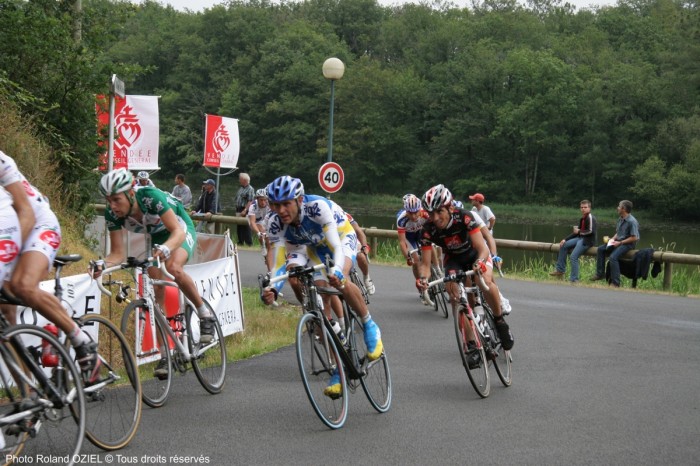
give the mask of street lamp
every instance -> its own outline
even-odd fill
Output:
[[[332,161],[333,128],[334,104],[334,85],[335,81],[341,79],[343,76],[345,69],[344,63],[338,58],[333,57],[327,59],[323,64],[322,70],[325,78],[330,80],[331,84],[330,103],[330,118],[328,134],[328,162]]]

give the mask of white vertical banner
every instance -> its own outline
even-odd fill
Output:
[[[158,169],[159,123],[158,96],[137,96],[127,95],[123,105],[117,105],[117,111],[115,115],[115,168],[118,168],[116,160],[126,160],[126,167],[130,170],[147,170]]]
[[[225,168],[236,168],[239,156],[240,146],[238,123],[237,119],[212,115],[206,115],[205,144],[203,165],[206,167]]]

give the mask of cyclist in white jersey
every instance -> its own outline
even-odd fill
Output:
[[[380,329],[372,319],[359,289],[350,281],[345,278],[352,266],[355,258],[357,238],[341,208],[327,198],[311,195],[305,195],[303,185],[299,179],[288,176],[283,176],[274,180],[267,189],[271,207],[277,215],[272,219],[269,230],[273,235],[278,233],[284,238],[288,256],[288,269],[293,267],[320,264],[328,254],[334,261],[333,267],[319,275],[316,280],[319,286],[325,286],[326,278],[330,284],[341,292],[348,305],[357,311],[363,322],[365,343],[367,347],[367,356],[369,360],[377,360],[381,355],[383,350]],[[334,373],[324,393],[331,397],[342,395],[339,375]],[[263,293],[262,300],[269,305],[275,297],[273,289],[267,288]],[[324,294],[324,310],[330,318],[330,302]],[[299,299],[298,281],[290,279],[290,283]]]
[[[95,382],[99,372],[100,363],[96,351],[96,346],[72,319],[54,295],[39,288],[39,284],[51,268],[61,242],[61,232],[57,217],[51,210],[47,199],[33,186],[28,181],[20,171],[12,158],[0,150],[0,185],[11,193],[16,202],[22,204],[26,201],[31,208],[31,214],[26,214],[31,221],[31,231],[22,243],[21,251],[9,278],[9,282],[5,282],[3,290],[18,298],[29,307],[33,308],[67,334],[76,352],[76,356],[87,384]],[[16,306],[3,306],[3,311],[11,323],[16,321]],[[20,217],[20,222],[29,220]]]
[[[4,188],[0,188],[0,289],[2,289],[4,283],[5,277],[9,277],[13,268],[19,257],[20,250],[22,245],[22,233],[20,221],[18,217],[18,213],[15,209],[14,200],[16,197],[9,194]]]
[[[273,266],[273,259],[270,243],[267,237],[266,217],[271,212],[268,201],[267,192],[265,188],[261,188],[256,191],[254,201],[248,209],[247,220],[252,233],[256,235],[261,244],[265,258],[265,263],[268,271],[271,271]]]

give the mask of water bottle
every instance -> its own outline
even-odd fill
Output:
[[[43,367],[55,367],[58,365],[59,359],[58,355],[55,349],[46,339],[42,339],[42,350],[41,359]],[[58,337],[58,328],[53,324],[47,324],[43,328],[56,337]]]
[[[346,343],[346,338],[339,323],[337,321],[333,321],[332,323],[332,327],[334,332],[338,337],[341,342],[341,343],[344,347]]]

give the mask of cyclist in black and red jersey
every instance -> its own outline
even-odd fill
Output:
[[[444,256],[444,268],[446,277],[461,270],[479,269],[488,291],[482,287],[485,299],[495,315],[496,328],[505,350],[510,350],[514,343],[512,334],[502,315],[499,290],[493,279],[493,266],[490,254],[483,237],[479,224],[475,219],[472,212],[453,207],[452,202],[453,198],[451,192],[440,183],[428,190],[423,196],[422,205],[429,215],[429,221],[424,224],[421,234],[421,251],[420,276],[417,280],[417,287],[426,290],[432,252],[432,243],[442,247]],[[458,285],[451,282],[446,284],[453,304],[457,302],[459,295]],[[469,328],[468,340],[474,341],[474,336]]]

